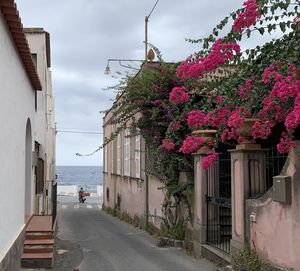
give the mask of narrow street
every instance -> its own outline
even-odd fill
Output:
[[[102,211],[100,203],[90,203],[82,204],[68,202],[59,204],[58,213],[58,227],[56,245],[58,254],[55,261],[55,270],[64,271],[72,270],[76,267],[83,271],[171,271],[211,271],[215,269],[210,263],[204,260],[199,261],[187,255],[179,249],[173,248],[160,248],[156,246],[156,240],[140,229],[136,228],[109,215]]]

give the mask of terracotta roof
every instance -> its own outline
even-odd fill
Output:
[[[23,28],[17,7],[14,0],[0,0],[0,7],[3,17],[7,24],[10,33],[23,64],[25,70],[31,82],[31,84],[34,90],[42,90],[42,86],[35,67],[33,63],[28,43],[24,33]]]
[[[23,28],[23,30],[25,33],[36,34],[45,34],[46,49],[47,63],[47,67],[50,68],[51,66],[51,58],[50,41],[50,34],[42,28]]]

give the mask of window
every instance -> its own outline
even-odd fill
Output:
[[[106,188],[106,198],[108,202],[110,199],[110,193],[109,188]]]
[[[128,129],[125,130],[124,143],[124,175],[129,176],[130,176],[130,130]]]
[[[118,134],[117,139],[117,143],[116,158],[116,172],[117,174],[121,174],[121,136],[122,135]]]
[[[108,145],[105,145],[104,148],[104,171],[107,172],[108,170]]]
[[[37,70],[37,54],[31,54],[32,60],[36,70]]]
[[[136,144],[135,149],[135,168],[136,174],[134,175],[138,178],[140,178],[141,174],[140,169],[141,148],[140,144],[141,146],[141,137],[139,133],[139,131],[138,129],[135,139]]]

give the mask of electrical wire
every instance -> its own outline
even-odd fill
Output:
[[[151,11],[147,17],[149,19],[151,15],[159,1],[160,0],[157,0]]]
[[[60,133],[66,133],[81,134],[96,134],[103,135],[103,133],[99,132],[82,131],[78,131],[64,130],[58,130],[55,132]]]

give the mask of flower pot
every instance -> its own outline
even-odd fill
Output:
[[[243,125],[239,128],[237,130],[242,138],[242,141],[238,144],[236,148],[239,149],[252,149],[261,148],[259,144],[256,144],[254,140],[251,135],[252,127],[256,121],[259,121],[259,119],[253,118],[244,118],[243,121]]]
[[[211,151],[211,145],[210,147],[207,143],[215,138],[215,136],[217,132],[217,130],[212,129],[209,129],[205,130],[196,130],[192,132],[193,135],[197,135],[201,137],[204,141],[203,145],[197,152],[197,154],[206,154]]]

